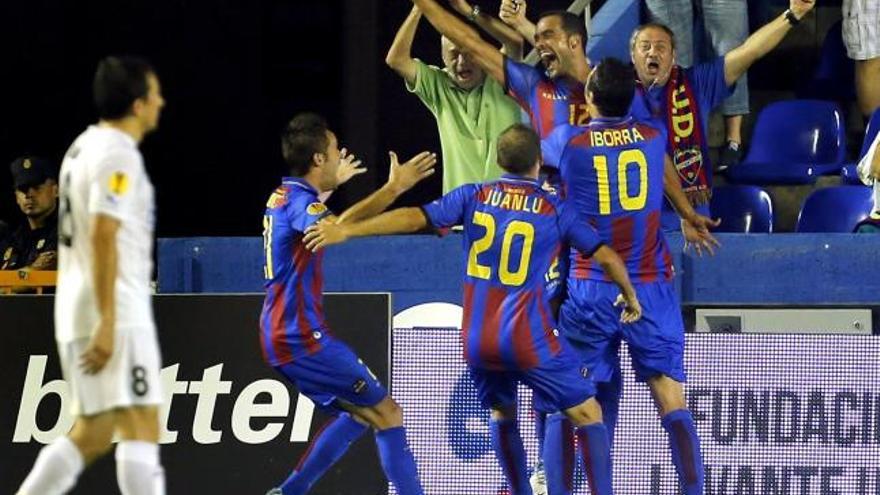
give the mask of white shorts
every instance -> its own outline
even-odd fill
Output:
[[[842,36],[849,58],[856,60],[867,60],[880,57],[880,0],[843,0]]]
[[[94,375],[85,374],[80,365],[80,357],[88,345],[90,339],[86,337],[65,343],[57,343],[63,375],[70,387],[72,396],[71,413],[75,416],[89,416],[115,409],[133,406],[160,405],[163,398],[160,379],[161,357],[154,327],[140,328],[116,328],[113,355],[101,371]]]

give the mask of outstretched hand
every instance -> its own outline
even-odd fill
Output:
[[[436,154],[425,151],[418,154],[401,165],[395,152],[389,151],[390,165],[388,183],[402,192],[410,189],[420,181],[430,176],[434,173],[437,160]]]
[[[720,242],[711,234],[710,229],[718,227],[721,223],[720,219],[713,220],[709,218],[701,215],[697,215],[689,220],[682,220],[682,230],[685,240],[684,252],[688,252],[692,247],[699,257],[703,255],[703,249],[706,249],[710,255],[714,255],[714,248],[720,247]]]
[[[349,154],[347,149],[343,148],[340,152],[340,158],[336,176],[337,186],[342,185],[353,177],[367,171],[366,167],[362,167],[362,161],[356,158],[353,154]]]

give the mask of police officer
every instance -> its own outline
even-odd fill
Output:
[[[0,270],[32,269],[37,270],[55,270],[57,266],[57,216],[58,188],[55,169],[48,161],[37,157],[24,156],[13,161],[11,165],[16,201],[27,221],[12,233],[4,242],[0,243]]]

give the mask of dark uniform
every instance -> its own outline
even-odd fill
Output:
[[[0,241],[0,270],[13,270],[23,268],[32,265],[41,253],[57,251],[57,211],[45,220],[47,221],[43,227],[32,230],[27,223],[21,226],[10,235],[4,242]],[[55,269],[55,266],[43,268],[46,269]]]
[[[32,229],[27,221],[10,234],[0,237],[0,270],[13,270],[25,268],[33,264],[42,253],[57,252],[57,228],[58,218],[57,209],[46,219],[43,227]],[[50,163],[45,160],[34,157],[21,157],[13,162],[10,167],[15,188],[24,191],[29,187],[41,185],[50,179],[55,180],[55,170]],[[53,260],[50,266],[40,266],[39,269],[54,270],[57,266],[57,260]]]

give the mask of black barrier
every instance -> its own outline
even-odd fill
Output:
[[[263,363],[257,338],[257,322],[263,297],[255,295],[157,296],[154,303],[163,356],[163,378],[166,396],[162,454],[169,494],[261,494],[284,478],[327,418],[287,386],[283,379]],[[61,380],[53,331],[51,296],[0,297],[0,398],[0,494],[14,493],[26,475],[42,445],[70,426],[70,419],[58,414],[67,388]],[[388,334],[390,326],[390,296],[386,294],[329,294],[324,298],[328,321],[335,335],[350,344],[386,385],[388,374]],[[378,461],[373,435],[366,435],[356,442],[338,465],[310,493],[329,495],[370,495],[387,493],[387,486]],[[105,457],[85,473],[72,494],[117,494],[113,456]]]

